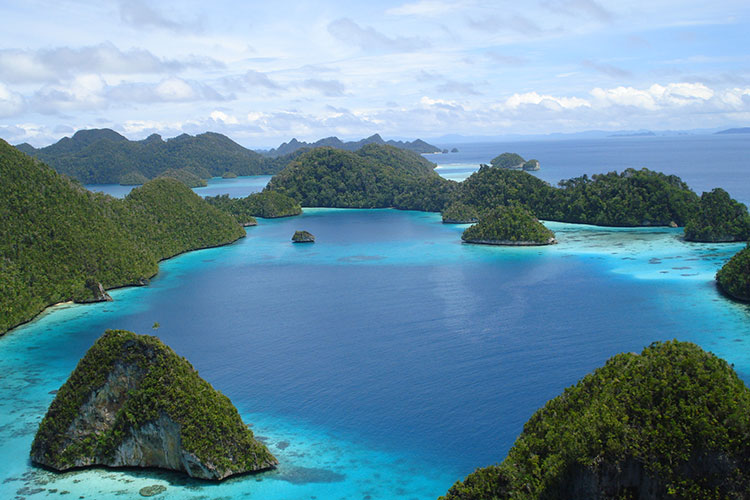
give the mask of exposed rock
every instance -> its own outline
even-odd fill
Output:
[[[164,492],[167,488],[162,485],[153,485],[144,487],[139,490],[139,494],[144,497],[149,497],[157,495]]]
[[[185,472],[195,478],[220,480],[232,475],[271,468],[278,463],[265,446],[254,439],[252,432],[243,423],[231,402],[199,377],[187,361],[179,357],[155,337],[140,336],[124,331],[107,331],[87,353],[69,379],[61,388],[42,422],[32,445],[31,458],[33,462],[61,471],[77,467],[101,465],[116,467],[154,467]]]
[[[252,220],[248,220],[241,223],[242,226],[245,227],[249,227],[256,226],[258,225],[257,220],[253,219]]]
[[[295,243],[315,243],[315,236],[308,232],[309,231],[296,231],[293,236],[291,240]]]
[[[87,280],[86,284],[86,288],[91,291],[92,295],[88,297],[76,300],[76,302],[83,303],[105,302],[114,301],[111,297],[105,290],[101,283],[93,280]]]

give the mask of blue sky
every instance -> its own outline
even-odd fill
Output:
[[[676,130],[750,125],[750,3],[746,1],[657,1],[546,0],[522,2],[457,0],[374,1],[169,1],[5,0],[0,7],[0,136],[12,143],[27,141],[36,146],[46,145],[81,128],[112,128],[135,140],[157,132],[168,138],[181,133],[222,132],[249,148],[273,146],[290,139],[313,140],[332,135],[357,139],[377,132],[387,138],[428,138],[451,134],[493,136],[603,130]]]

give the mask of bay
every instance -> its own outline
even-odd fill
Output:
[[[673,339],[693,341],[731,362],[746,382],[750,379],[750,307],[724,299],[716,290],[712,275],[743,244],[702,244],[682,242],[679,228],[628,229],[548,223],[561,243],[544,248],[501,248],[461,244],[459,235],[466,226],[441,224],[439,214],[382,210],[306,209],[300,218],[265,220],[247,230],[247,237],[229,246],[189,253],[161,263],[159,274],[148,287],[114,290],[112,303],[58,306],[0,339],[0,455],[6,465],[0,473],[0,497],[48,498],[67,491],[71,498],[135,498],[142,486],[164,484],[170,499],[224,498],[303,499],[317,498],[434,499],[474,468],[501,461],[533,411],[618,352],[638,351],[653,341]],[[159,336],[232,401],[282,463],[277,471],[237,478],[218,484],[187,480],[176,474],[153,471],[90,470],[56,474],[31,466],[27,456],[37,425],[59,387],[94,340],[107,328],[123,328]],[[315,245],[294,245],[290,236],[300,228],[316,235]],[[743,171],[717,177],[730,192],[744,183]]]

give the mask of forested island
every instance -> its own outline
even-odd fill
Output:
[[[722,242],[747,241],[750,237],[750,217],[746,206],[731,198],[727,192],[720,188],[716,188],[710,192],[704,192],[701,196],[697,212],[687,223],[684,231],[686,240],[701,242]]]
[[[275,157],[287,155],[294,153],[300,150],[308,150],[320,147],[330,147],[350,151],[355,151],[369,144],[388,145],[420,154],[425,153],[433,153],[440,152],[440,149],[420,139],[412,141],[400,141],[392,140],[384,141],[379,134],[375,134],[367,138],[356,141],[350,141],[346,142],[342,141],[337,137],[330,137],[319,140],[313,143],[309,143],[302,141],[298,141],[295,137],[290,142],[281,144],[278,148],[272,149],[263,154],[270,157]]]
[[[716,279],[719,287],[724,293],[737,300],[750,302],[750,242],[749,246],[737,253],[717,272]]]
[[[518,170],[531,171],[536,171],[540,169],[539,161],[535,159],[526,160],[521,156],[515,153],[510,153],[506,152],[492,159],[491,162],[492,167]]]
[[[393,207],[403,209],[430,211],[441,211],[457,184],[444,179],[434,171],[435,165],[418,154],[387,145],[369,144],[354,152],[325,147],[319,148],[303,153],[286,168],[272,178],[265,190],[279,192],[296,200],[304,207],[375,208]]]
[[[477,470],[451,488],[441,500],[580,499],[743,498],[750,489],[750,442],[746,436],[750,424],[750,391],[726,362],[691,343],[671,341],[652,344],[639,354],[629,353],[618,355],[549,402],[532,416],[502,463]]]
[[[519,206],[500,206],[481,216],[478,222],[465,230],[462,235],[462,240],[468,243],[511,246],[536,246],[556,243],[554,233],[541,224],[536,218],[524,208]]]
[[[122,200],[88,191],[74,181],[60,175],[51,168],[4,142],[0,141],[0,228],[0,333],[31,319],[49,305],[70,300],[82,302],[105,299],[101,290],[130,285],[143,284],[157,272],[159,261],[187,251],[231,243],[246,234],[231,216],[211,206],[177,180],[164,178],[154,180],[134,190]]]
[[[189,362],[176,354],[156,337],[136,334],[122,330],[107,330],[87,352],[69,378],[57,393],[40,425],[31,447],[31,461],[59,471],[88,466],[131,467],[155,467],[179,471],[196,478],[218,480],[237,474],[273,468],[278,462],[263,444],[256,440],[229,399],[201,378]]]
[[[231,215],[242,225],[256,225],[255,217],[268,218],[276,218],[294,216],[302,213],[302,208],[294,199],[282,193],[274,191],[264,191],[259,193],[255,193],[243,198],[230,198],[227,194],[204,198],[206,202]]]

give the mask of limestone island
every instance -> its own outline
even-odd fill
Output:
[[[734,299],[747,302],[750,302],[750,245],[736,254],[717,272],[716,277],[718,285],[722,292]]]
[[[731,198],[727,192],[720,188],[716,188],[711,191],[702,193],[695,215],[689,219],[684,228],[684,237],[686,241],[707,242],[724,242],[747,241],[750,237],[750,216],[745,205]]]
[[[478,469],[454,485],[441,500],[579,499],[594,500],[619,499],[742,499],[750,490],[750,391],[727,362],[691,343],[671,341],[651,344],[640,353],[619,354],[544,405],[525,424],[522,432],[502,463]]]
[[[554,233],[548,229],[535,217],[523,207],[517,206],[510,207],[499,207],[491,211],[480,219],[478,223],[466,229],[462,235],[462,240],[468,243],[509,246],[537,246],[553,244],[557,243]]]
[[[294,236],[293,234],[292,241],[295,243],[314,243],[316,238],[312,234],[307,231],[301,230],[303,231],[295,231]]]
[[[122,330],[108,330],[88,351],[57,394],[41,423],[31,447],[31,459],[34,463],[59,471],[91,466],[159,468],[184,472],[191,477],[210,480],[221,480],[233,475],[265,470],[276,466],[278,462],[265,446],[256,440],[229,399],[201,378],[188,361],[176,354],[156,337],[136,334]]]
[[[536,171],[540,170],[540,165],[539,161],[535,159],[531,159],[527,161],[521,156],[515,153],[510,153],[506,152],[492,159],[490,164],[494,167],[517,170],[532,171]]]

